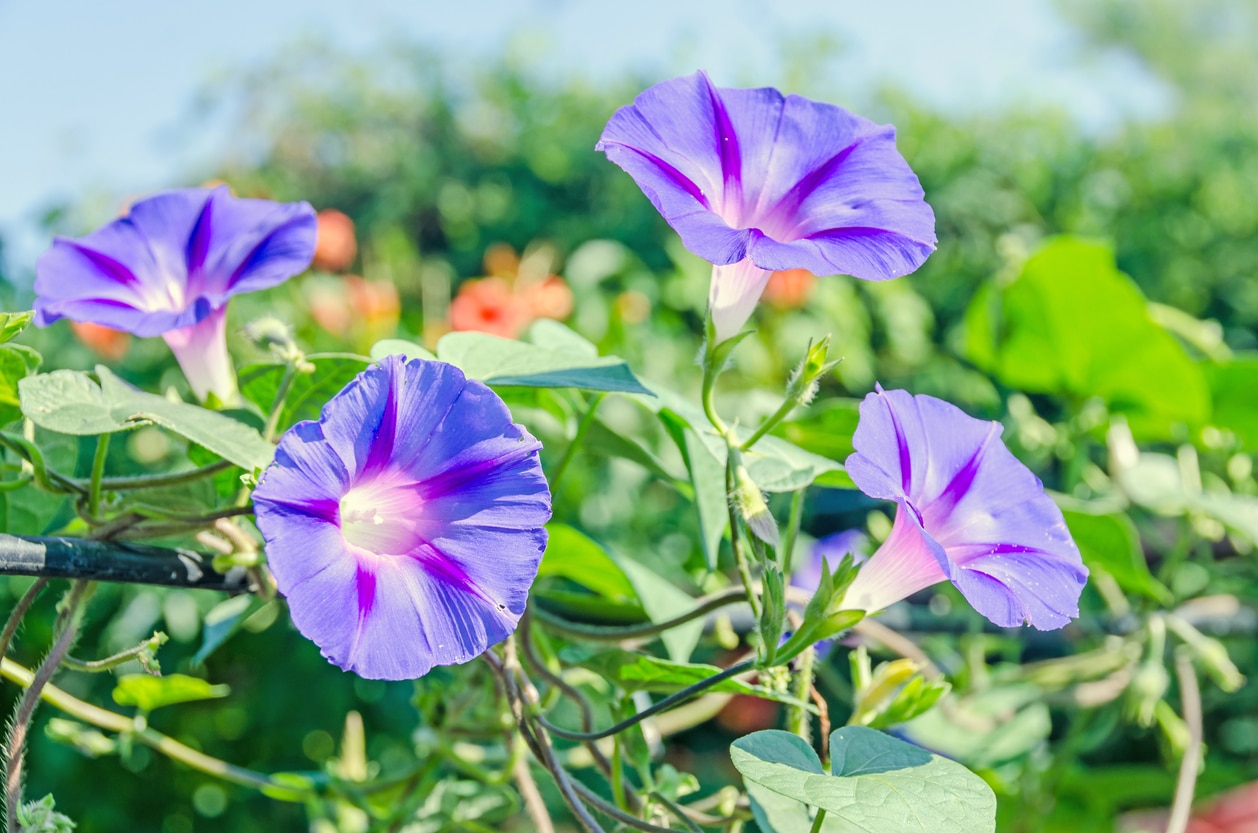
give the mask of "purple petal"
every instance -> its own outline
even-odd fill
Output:
[[[1000,424],[971,418],[952,405],[932,397],[882,389],[866,397],[846,468],[859,487],[871,496],[900,502],[895,531],[863,569],[852,589],[900,569],[899,560],[914,566],[898,578],[905,589],[927,570],[923,552],[937,558],[940,569],[981,613],[1004,627],[1026,622],[1042,629],[1061,627],[1078,614],[1077,602],[1088,573],[1056,505],[1044,492],[1041,483],[999,440]],[[882,595],[871,593],[865,603],[889,603]],[[862,602],[849,592],[851,606],[860,607]],[[920,542],[910,535],[914,528],[920,531]]]
[[[217,189],[188,189],[165,192],[134,203],[127,215],[78,240],[58,238],[37,263],[36,300],[37,321],[42,327],[63,317],[110,326],[147,337],[194,325],[223,307],[231,294],[271,287],[307,268],[314,254],[316,221],[313,209],[306,203],[285,204],[232,197],[224,186]]]
[[[295,624],[335,663],[368,678],[403,679],[421,676],[434,665],[467,661],[510,633],[521,616],[545,546],[551,499],[538,459],[539,444],[515,423],[497,395],[443,362],[405,361],[393,355],[359,375],[325,407],[318,423],[300,423],[282,439],[275,462],[253,494],[258,522],[280,590],[288,597]],[[315,540],[329,528],[335,530],[335,542]]]
[[[636,181],[690,250],[721,267],[748,258],[765,270],[804,268],[819,274],[847,273],[863,279],[882,280],[913,272],[935,248],[934,217],[915,174],[896,149],[894,128],[878,126],[839,107],[782,94],[770,88],[739,90],[713,87],[704,73],[659,83],[612,116],[597,146]]]

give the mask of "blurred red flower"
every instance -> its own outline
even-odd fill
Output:
[[[353,220],[345,214],[335,209],[325,209],[317,213],[317,232],[316,249],[312,265],[316,269],[337,273],[344,271],[352,265],[357,255],[357,244]]]
[[[81,342],[103,358],[110,361],[119,361],[125,356],[129,349],[130,337],[128,333],[98,324],[87,322],[71,321],[70,326],[75,335]]]
[[[805,269],[792,269],[773,272],[768,281],[762,294],[761,299],[779,309],[796,309],[804,306],[817,280],[813,273]]]

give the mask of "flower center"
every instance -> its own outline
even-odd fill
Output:
[[[344,540],[349,544],[379,555],[402,555],[410,552],[423,541],[416,528],[422,518],[422,501],[415,489],[415,483],[386,472],[370,481],[355,485],[340,500],[340,526]]]

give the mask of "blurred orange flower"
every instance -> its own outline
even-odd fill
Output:
[[[70,326],[75,335],[81,342],[103,358],[110,361],[119,361],[128,353],[130,342],[130,337],[128,333],[97,324],[86,322],[71,321]]]
[[[345,214],[335,209],[325,209],[317,213],[317,230],[316,249],[312,265],[317,269],[338,273],[348,269],[353,263],[357,254],[357,244],[353,220]]]
[[[451,303],[449,313],[451,328],[456,331],[479,331],[507,338],[517,338],[533,319],[528,303],[522,298],[516,295],[507,280],[497,276],[465,281],[460,287],[458,293]]]
[[[457,331],[480,331],[507,338],[518,338],[534,320],[541,318],[563,320],[573,312],[574,300],[571,290],[563,279],[549,272],[553,255],[548,247],[538,247],[521,258],[511,247],[504,244],[494,244],[486,250],[484,258],[485,277],[463,281],[450,305],[449,322],[451,329]]]
[[[778,309],[797,309],[804,305],[817,280],[813,273],[803,268],[773,272],[760,298]]]
[[[1207,801],[1195,808],[1187,827],[1187,833],[1258,833],[1258,782],[1250,782]],[[1169,810],[1142,810],[1122,814],[1116,827],[1122,833],[1146,830],[1165,830],[1169,819]]]
[[[312,276],[303,287],[312,317],[321,328],[338,337],[353,336],[355,341],[368,344],[392,334],[395,330],[400,317],[400,299],[396,287],[389,281],[369,281],[357,275],[347,275],[340,280],[324,276]]]

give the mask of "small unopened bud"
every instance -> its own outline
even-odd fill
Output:
[[[300,354],[289,325],[274,316],[266,316],[248,323],[243,330],[245,337],[261,349],[269,351],[283,359],[287,360]]]
[[[776,548],[780,542],[776,523],[767,505],[764,495],[752,479],[745,466],[740,463],[735,470],[735,493],[733,497],[740,513],[753,535],[763,542]]]
[[[837,365],[839,361],[827,361],[830,340],[827,336],[816,342],[810,344],[804,357],[788,379],[787,388],[787,398],[798,405],[805,406],[811,403],[818,390],[820,380]]]

